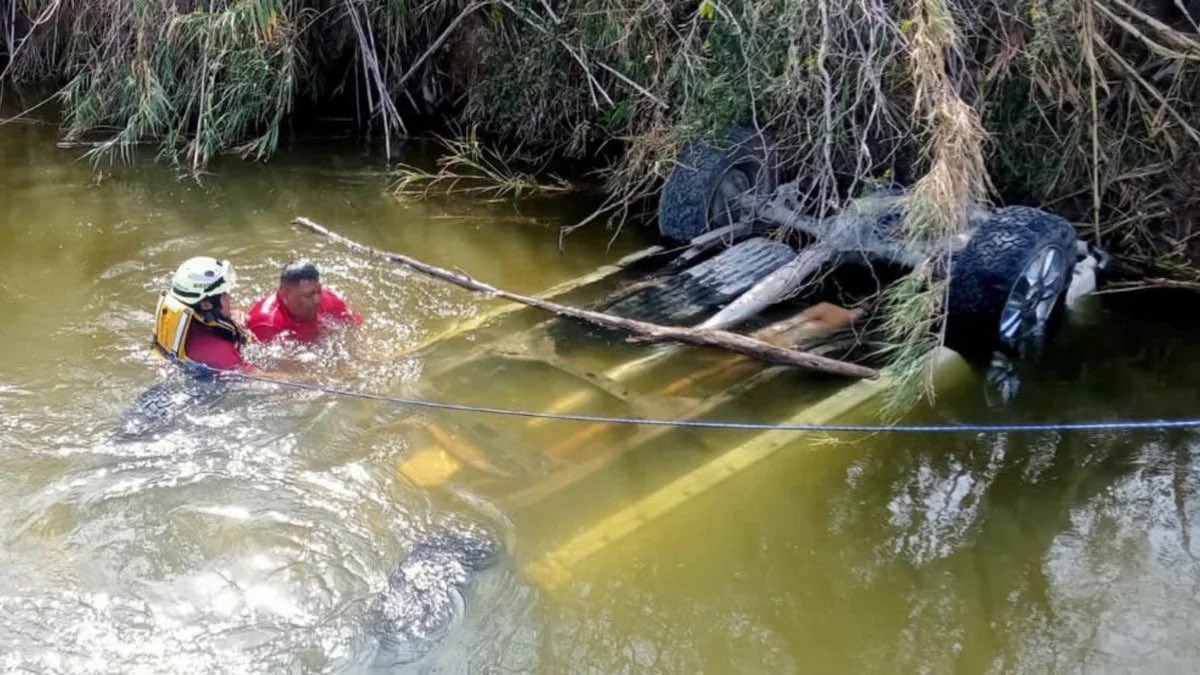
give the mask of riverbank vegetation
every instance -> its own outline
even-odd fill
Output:
[[[633,223],[652,213],[653,200],[682,144],[697,138],[719,138],[732,123],[764,128],[780,146],[784,176],[801,176],[805,208],[818,215],[837,209],[869,182],[893,182],[912,187],[906,224],[911,237],[934,239],[960,226],[968,202],[1025,203],[1056,211],[1075,222],[1081,234],[1117,252],[1127,272],[1194,281],[1200,254],[1200,51],[1200,3],[1196,0],[617,0],[0,0],[0,87],[52,84],[64,115],[64,137],[98,139],[89,153],[97,158],[125,156],[136,143],[155,142],[163,159],[197,169],[222,152],[262,160],[276,150],[284,133],[318,117],[340,116],[394,152],[393,139],[424,130],[480,139],[535,166],[554,161],[599,172],[608,198],[584,225]],[[918,270],[890,292],[897,364],[915,374],[925,347],[937,336],[941,288],[931,268]],[[539,183],[524,174],[504,188],[509,194]],[[400,184],[409,193],[421,182],[409,172]]]

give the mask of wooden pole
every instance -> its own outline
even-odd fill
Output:
[[[666,341],[719,348],[749,356],[768,363],[800,367],[836,375],[855,378],[875,378],[878,372],[870,368],[775,345],[739,334],[725,331],[666,326],[615,316],[504,290],[476,280],[469,276],[432,265],[402,254],[380,250],[349,239],[307,218],[299,217],[293,223],[363,253],[384,259],[469,290],[507,299],[522,304],[608,328],[635,334],[651,341]]]

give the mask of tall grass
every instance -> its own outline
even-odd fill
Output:
[[[458,129],[477,129],[492,141],[601,164],[615,203],[655,193],[683,142],[720,133],[734,122],[767,128],[781,144],[786,169],[803,176],[806,205],[817,211],[838,208],[864,179],[885,177],[916,185],[926,173],[952,171],[956,152],[974,165],[968,184],[990,175],[1004,194],[1049,205],[1091,225],[1087,234],[1125,247],[1145,261],[1189,254],[1190,215],[1200,204],[1191,182],[1200,172],[1200,35],[1186,13],[1195,0],[854,0],[702,0],[664,3],[659,0],[2,0],[0,11],[0,85],[58,81],[70,136],[117,127],[96,155],[124,154],[133,142],[156,142],[166,156],[198,167],[222,151],[263,159],[273,152],[295,106],[353,105],[368,134],[390,138],[406,133],[418,113],[430,113]],[[955,141],[945,121],[973,126],[959,133],[996,141],[985,147]],[[1174,228],[1169,242],[1130,225],[1156,221]],[[945,204],[973,196],[946,184]]]
[[[967,229],[967,208],[989,200],[990,185],[984,159],[984,147],[987,137],[976,111],[963,100],[962,69],[966,67],[963,36],[954,16],[964,11],[952,11],[952,0],[911,0],[906,27],[911,39],[908,64],[913,90],[913,115],[926,142],[924,153],[926,170],[905,198],[905,217],[901,226],[906,237],[919,243],[935,254],[900,282],[885,291],[884,300],[888,307],[886,330],[891,339],[887,351],[894,352],[888,369],[899,386],[892,389],[888,407],[892,412],[906,409],[922,391],[931,391],[933,348],[941,341],[942,315],[948,284],[935,271],[948,268],[948,250],[938,248],[938,244]]]

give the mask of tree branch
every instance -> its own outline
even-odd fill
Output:
[[[309,219],[301,217],[295,219],[293,223],[358,251],[375,257],[379,257],[469,290],[509,300],[604,327],[635,334],[653,341],[669,341],[701,346],[715,347],[746,355],[768,363],[801,367],[836,375],[859,378],[870,378],[878,375],[873,369],[805,352],[779,347],[747,336],[720,330],[703,330],[659,325],[593,311],[507,291],[476,280],[466,274],[458,273],[400,254],[376,249],[344,237]]]

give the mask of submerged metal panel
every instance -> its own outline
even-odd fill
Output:
[[[770,457],[777,451],[795,441],[802,432],[775,430],[763,432],[732,448],[643,498],[608,515],[562,545],[525,566],[525,575],[544,590],[554,592],[566,586],[579,564],[596,553],[634,534],[641,528],[694,498],[720,486],[724,481]],[[831,423],[864,405],[875,401],[889,386],[889,381],[882,379],[856,382],[819,401],[800,410],[789,419],[781,420],[779,424],[818,424]],[[947,349],[938,349],[935,378],[939,389],[963,378],[969,369],[958,355]]]

